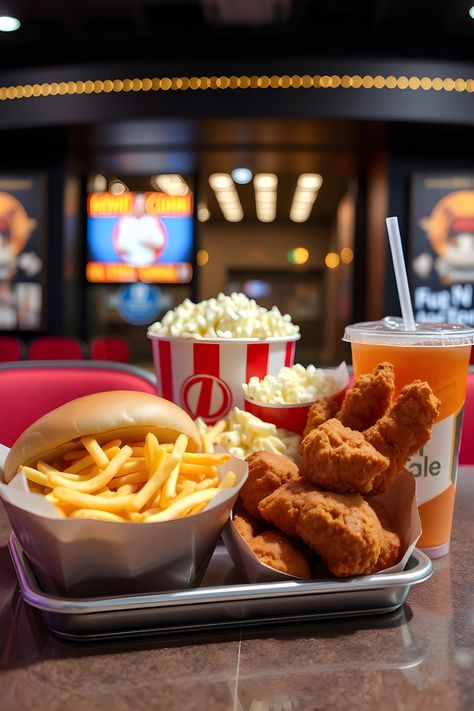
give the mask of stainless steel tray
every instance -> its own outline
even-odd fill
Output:
[[[31,567],[13,532],[9,539],[9,548],[24,601],[39,610],[47,626],[60,637],[77,641],[91,641],[150,634],[165,634],[237,627],[243,625],[256,625],[363,615],[376,615],[396,611],[405,601],[412,585],[422,583],[430,577],[433,571],[431,560],[416,548],[403,572],[358,577],[347,579],[320,579],[306,582],[290,581],[259,584],[246,584],[239,576],[224,546],[217,547],[201,585],[197,588],[163,593],[74,599],[49,595],[41,590]]]

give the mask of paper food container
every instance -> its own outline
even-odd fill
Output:
[[[265,422],[269,422],[280,428],[302,435],[306,425],[309,411],[314,401],[294,404],[282,404],[262,403],[244,396],[244,409],[253,414]],[[331,376],[335,380],[339,387],[338,391],[331,397],[341,406],[347,390],[349,382],[349,374],[346,363],[342,362],[337,368],[328,369],[324,369],[326,374]]]
[[[160,336],[148,333],[151,340],[158,394],[183,408],[193,419],[200,418],[208,424],[213,424],[218,420],[226,417],[232,408],[237,407],[243,409],[244,402],[242,383],[247,382],[253,375],[262,378],[268,374],[276,375],[282,367],[293,365],[294,361],[296,341],[300,338],[300,334],[271,338],[265,340],[236,338],[222,339],[198,339],[190,337]]]
[[[236,486],[221,491],[201,513],[169,521],[146,523],[120,523],[86,519],[63,519],[54,506],[41,495],[30,493],[24,473],[17,474],[7,486],[4,482],[3,467],[8,449],[0,444],[0,495],[12,527],[44,590],[49,593],[84,597],[116,594],[139,593],[188,588],[199,585],[240,489],[247,477],[248,470],[246,462],[233,457],[218,468],[221,477],[230,469],[237,475]]]
[[[372,500],[381,502],[386,508],[395,529],[400,535],[403,554],[398,564],[379,572],[387,573],[403,571],[412,553],[421,534],[421,524],[416,499],[416,490],[415,479],[408,470],[404,469],[403,473],[384,494],[374,496]],[[282,580],[300,580],[294,576],[280,572],[260,562],[256,555],[252,552],[238,532],[230,518],[222,533],[222,538],[237,569],[243,578],[249,583],[261,583]],[[346,578],[335,578],[342,581]],[[328,571],[327,576],[333,577]]]

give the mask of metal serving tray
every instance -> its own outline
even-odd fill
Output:
[[[424,582],[432,575],[432,561],[416,548],[403,572],[365,576],[345,579],[327,579],[304,582],[290,581],[247,585],[239,576],[224,546],[217,547],[201,585],[197,588],[162,593],[74,599],[49,595],[41,590],[28,560],[13,533],[9,537],[9,548],[24,601],[39,610],[47,626],[60,637],[76,641],[89,641],[120,638],[149,634],[165,634],[237,627],[243,625],[256,625],[363,615],[376,615],[396,611],[405,601],[412,585]]]

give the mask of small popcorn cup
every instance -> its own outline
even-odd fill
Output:
[[[300,334],[269,338],[265,340],[236,338],[222,339],[200,339],[189,337],[158,336],[148,332],[152,345],[153,357],[157,381],[157,391],[159,395],[175,403],[188,412],[193,419],[200,418],[207,424],[212,424],[225,417],[233,407],[243,408],[244,402],[242,384],[254,376],[261,378],[268,374],[276,375],[282,367],[294,365],[296,341],[300,339]]]
[[[263,403],[244,396],[244,409],[264,421],[273,424],[277,427],[302,435],[306,425],[309,411],[312,404],[316,401],[292,404]],[[341,406],[349,383],[349,374],[345,361],[336,368],[330,369],[325,369],[326,374],[332,377],[337,382],[340,387],[336,393],[330,397],[336,401]]]

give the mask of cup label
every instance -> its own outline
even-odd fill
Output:
[[[415,478],[417,503],[420,505],[442,494],[450,485],[455,483],[457,473],[459,444],[462,421],[462,409],[457,415],[453,414],[433,426],[431,440],[414,455],[408,461],[406,466]]]

